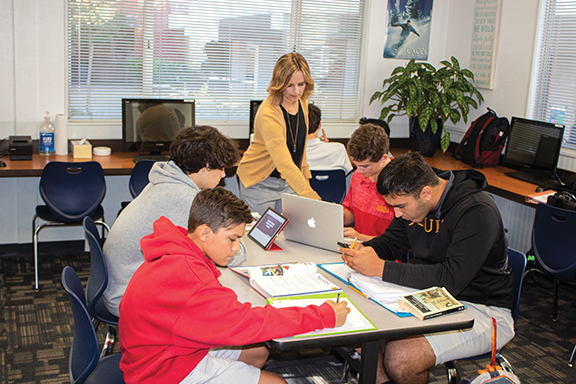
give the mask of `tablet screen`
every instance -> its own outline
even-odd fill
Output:
[[[278,212],[269,207],[260,218],[256,224],[252,228],[248,234],[249,237],[265,249],[269,249],[275,239],[281,230],[284,228],[288,221],[288,219]]]

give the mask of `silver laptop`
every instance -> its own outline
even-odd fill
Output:
[[[308,245],[336,252],[338,252],[338,247],[337,242],[344,242],[343,231],[343,207],[338,204],[316,200],[289,194],[282,194],[282,214],[290,220],[283,231],[286,239]]]

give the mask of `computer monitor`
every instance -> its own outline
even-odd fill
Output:
[[[135,151],[143,153],[158,154],[169,151],[170,144],[174,138],[183,128],[195,125],[195,101],[178,99],[148,99],[144,98],[132,99],[122,99],[122,139],[124,151]]]
[[[250,110],[249,131],[249,135],[253,133],[254,133],[254,122],[257,111],[259,107],[263,100],[251,100],[250,103]]]
[[[510,133],[501,165],[511,168],[530,173],[543,179],[550,178],[555,174],[562,143],[564,130],[564,126],[546,122],[531,120],[515,117],[513,116],[510,128]],[[515,177],[511,173],[509,176]]]

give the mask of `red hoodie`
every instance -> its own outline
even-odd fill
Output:
[[[174,225],[166,217],[161,217],[154,224],[154,232],[141,240],[145,261],[134,274],[120,303],[120,348],[123,355],[120,364],[126,383],[178,383],[186,377],[205,356],[210,348],[249,344],[335,326],[335,313],[328,304],[298,308],[251,307],[250,303],[240,303],[234,291],[219,284],[218,278],[221,273],[188,236],[186,229]]]

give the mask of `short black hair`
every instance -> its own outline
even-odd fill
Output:
[[[218,186],[214,188],[201,190],[195,197],[190,208],[188,223],[188,233],[191,233],[202,224],[206,225],[215,233],[221,229],[226,228],[244,223],[248,224],[253,221],[253,217],[249,208],[244,201],[235,196],[232,192],[222,187]]]
[[[368,160],[372,162],[377,162],[381,160],[384,155],[388,154],[390,146],[389,143],[389,138],[385,131],[381,126],[369,123],[359,126],[352,134],[350,139],[347,144],[347,150],[350,157],[355,161],[361,161]]]
[[[174,139],[170,147],[170,160],[174,161],[186,175],[196,173],[206,166],[211,169],[223,169],[227,167],[232,167],[237,161],[240,155],[237,142],[219,132],[216,128],[206,125],[184,128]]]
[[[321,120],[321,111],[318,107],[311,103],[309,103],[309,127],[308,132],[309,134],[314,133],[318,130]]]
[[[360,117],[359,124],[361,125],[370,123],[373,124],[381,126],[385,130],[387,135],[390,136],[390,129],[388,125],[385,121],[379,119],[373,118],[362,117],[361,119]]]
[[[408,152],[396,157],[383,168],[378,177],[376,188],[379,193],[384,196],[392,196],[411,195],[419,199],[420,193],[425,186],[435,186],[439,184],[439,178],[431,167],[420,153],[414,152]]]

